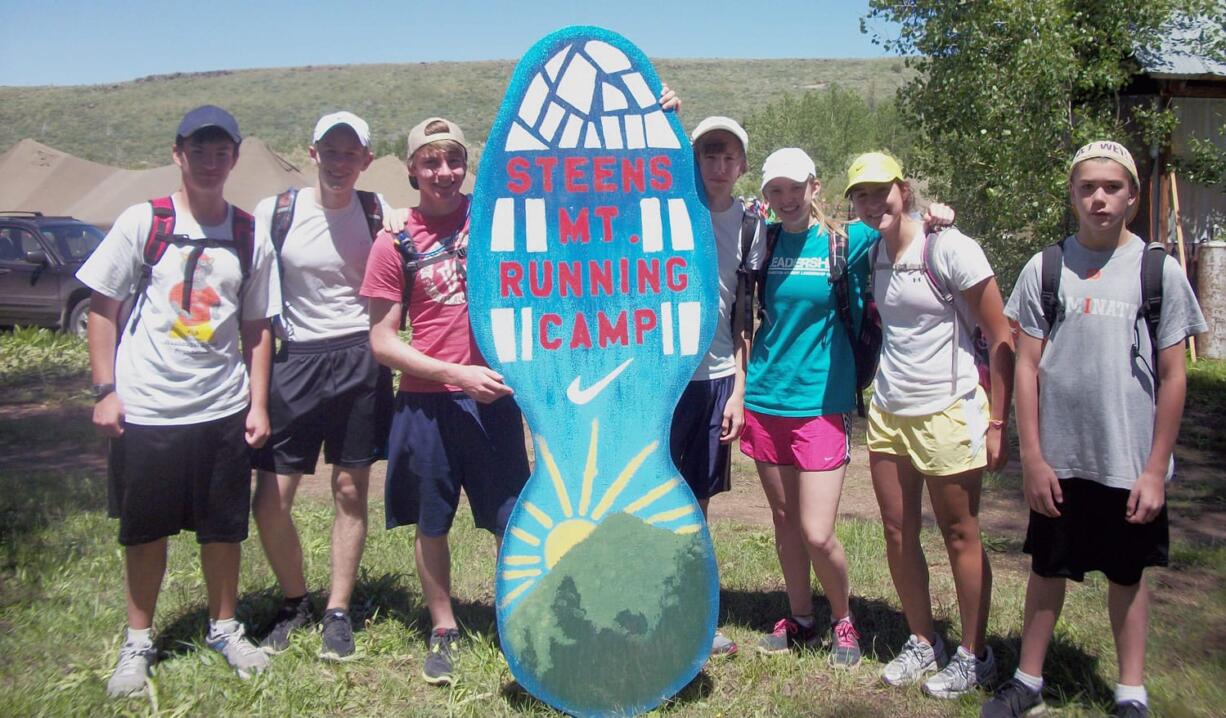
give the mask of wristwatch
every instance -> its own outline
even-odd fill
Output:
[[[92,390],[95,402],[100,401],[108,395],[115,391],[115,383],[105,383],[101,384],[92,384]]]

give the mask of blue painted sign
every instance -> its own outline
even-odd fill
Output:
[[[573,715],[628,715],[648,710],[679,691],[697,674],[709,654],[718,607],[718,579],[712,546],[699,506],[669,456],[669,428],[674,407],[711,341],[718,312],[717,263],[709,214],[699,198],[691,147],[676,117],[658,107],[660,82],[647,58],[625,38],[598,27],[569,27],[549,35],[532,47],[517,66],[484,150],[474,194],[468,262],[470,315],[475,337],[486,360],[512,386],[534,437],[535,469],[513,512],[498,563],[495,596],[501,645],[516,681],[538,698]]]

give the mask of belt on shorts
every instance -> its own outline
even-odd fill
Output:
[[[360,346],[369,342],[369,332],[364,331],[335,337],[321,339],[305,341],[282,341],[283,350],[291,354],[309,354],[330,352]]]

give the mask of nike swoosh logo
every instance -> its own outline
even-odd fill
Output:
[[[577,405],[583,405],[588,403],[598,396],[618,375],[624,371],[633,360],[632,356],[598,381],[585,389],[580,387],[580,377],[576,376],[568,387],[566,392],[568,399]]]

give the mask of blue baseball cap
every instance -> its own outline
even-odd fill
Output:
[[[227,111],[219,107],[211,105],[204,105],[191,110],[185,114],[177,130],[176,137],[188,137],[200,130],[209,127],[217,127],[226,132],[236,144],[241,143],[242,139],[239,129],[237,120]]]

